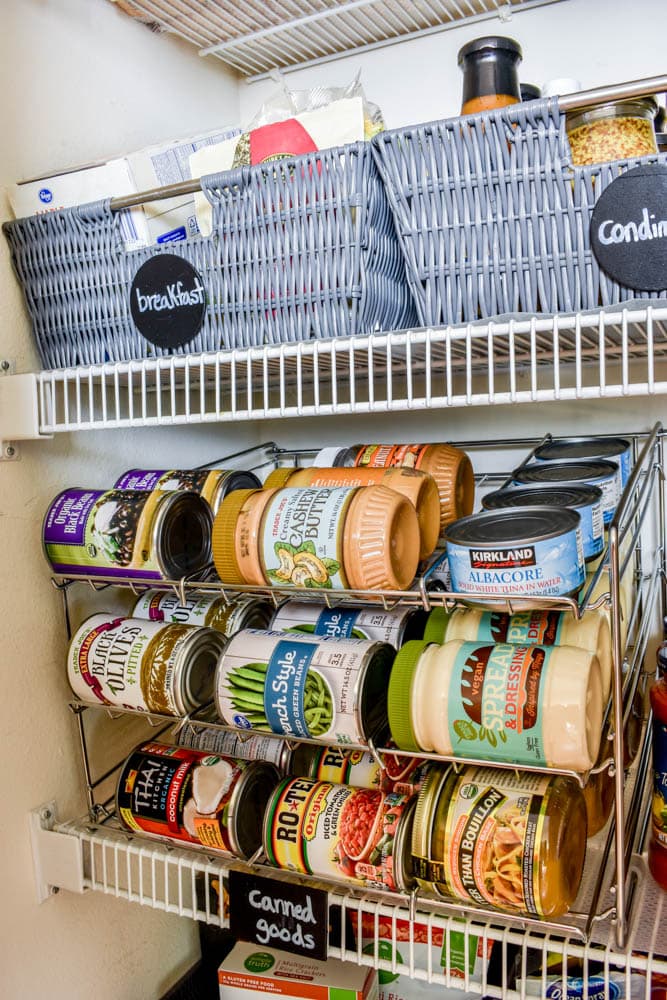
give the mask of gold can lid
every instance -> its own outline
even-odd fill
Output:
[[[258,490],[246,489],[238,489],[227,495],[223,500],[214,519],[212,533],[212,553],[214,565],[220,579],[223,583],[234,584],[243,584],[247,582],[242,576],[236,556],[236,529],[239,516],[249,497],[253,495]]]

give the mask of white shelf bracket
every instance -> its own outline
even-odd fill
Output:
[[[40,434],[37,379],[34,374],[14,374],[14,363],[7,359],[0,359],[0,461],[17,460],[20,454],[16,441],[34,439],[49,436]]]
[[[83,893],[85,888],[84,881],[82,844],[77,836],[60,832],[54,829],[56,821],[56,801],[51,801],[31,811],[29,815],[33,862],[38,902],[42,903],[62,888],[72,892]]]

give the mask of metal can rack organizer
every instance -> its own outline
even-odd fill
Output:
[[[584,881],[573,910],[557,920],[510,916],[482,906],[461,906],[460,902],[432,898],[420,891],[387,893],[365,889],[362,906],[355,888],[327,882],[332,898],[346,906],[351,898],[360,909],[389,906],[413,923],[419,915],[432,922],[452,920],[464,912],[471,926],[490,927],[489,933],[512,935],[512,927],[536,935],[548,934],[584,950],[614,935],[620,949],[633,939],[631,923],[637,912],[639,892],[643,892],[641,852],[649,816],[646,778],[650,749],[646,728],[638,756],[627,777],[623,768],[624,750],[623,728],[644,678],[644,655],[665,609],[664,548],[664,509],[660,483],[664,473],[664,432],[658,423],[650,432],[624,434],[632,443],[633,468],[607,533],[609,572],[600,566],[585,585],[582,598],[505,598],[502,610],[513,612],[519,607],[546,607],[570,611],[578,618],[586,609],[609,607],[612,638],[612,696],[607,709],[615,736],[589,775],[574,775],[581,785],[594,773],[608,768],[614,777],[616,800],[611,823],[589,843]],[[107,794],[113,768],[97,767],[88,730],[87,717],[104,710],[76,704],[72,705],[81,738],[90,817],[84,825],[89,837],[107,837],[120,844],[123,836],[113,812],[113,795]],[[373,594],[373,601],[382,607],[453,608],[472,596],[429,589],[432,563],[409,592]],[[278,605],[295,591],[281,588],[221,588],[220,582],[177,580],[162,583],[183,598],[197,588],[231,597],[238,593],[255,593]],[[253,459],[246,452],[236,460],[261,469],[308,459],[306,455],[268,445],[257,450]],[[531,452],[546,440],[518,439],[501,445],[486,441],[462,442],[460,446],[472,453],[490,452],[497,458],[498,447]],[[625,619],[621,621],[621,580],[629,574],[637,581],[637,596]],[[478,494],[498,488],[510,477],[507,466],[502,471],[477,475]],[[305,590],[298,599],[318,600],[320,604],[356,603],[362,595],[351,592],[312,596]],[[228,730],[201,709],[175,724]],[[82,587],[81,579],[57,578],[54,582],[62,591],[68,616],[72,587]],[[259,853],[248,862],[249,870],[274,876],[276,872]],[[217,908],[204,907],[212,922],[224,924],[229,914],[222,900]],[[371,744],[370,750],[380,762],[390,753],[408,758],[417,755]],[[138,592],[136,581],[105,580],[91,576],[88,581],[96,590],[120,582]],[[173,729],[175,720],[152,716],[148,720],[163,730]],[[535,773],[570,774],[556,769],[530,768]],[[457,758],[456,767],[481,762]],[[207,869],[203,861],[190,861],[197,870]],[[448,760],[436,754],[418,754],[428,759]],[[299,741],[287,740],[288,749]],[[203,875],[207,885],[212,875]]]

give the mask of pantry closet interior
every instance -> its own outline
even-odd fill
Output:
[[[0,350],[0,546],[2,566],[4,693],[1,710],[6,785],[2,808],[2,989],[6,997],[73,996],[160,998],[198,957],[197,916],[215,925],[219,918],[194,884],[207,885],[220,874],[217,860],[203,856],[190,863],[156,847],[138,884],[136,859],[114,837],[89,832],[80,736],[64,668],[67,640],[63,595],[53,583],[41,546],[42,518],[52,497],[69,485],[103,488],[127,467],[188,468],[270,442],[289,450],[368,441],[453,441],[469,447],[475,471],[496,483],[523,458],[529,443],[546,435],[621,434],[632,436],[637,457],[650,439],[643,472],[655,468],[649,525],[643,529],[645,595],[655,606],[645,643],[648,670],[661,637],[663,496],[662,426],[667,420],[667,302],[649,301],[539,321],[504,317],[481,328],[500,345],[474,364],[470,328],[378,334],[371,350],[366,339],[332,347],[323,342],[292,352],[259,348],[171,372],[147,362],[117,374],[97,367],[53,375],[41,372],[23,299],[5,238],[0,241],[3,333]],[[115,156],[165,139],[246,123],[277,86],[263,66],[249,77],[181,38],[152,30],[107,0],[9,0],[1,38],[0,186]],[[303,68],[298,36],[289,39],[289,86],[345,85],[359,73],[367,97],[381,106],[388,128],[451,117],[460,111],[460,75],[455,56],[465,42],[483,33],[513,35],[523,47],[522,80],[538,84],[557,77],[576,77],[588,88],[664,74],[664,11],[659,0],[498,3],[473,1],[438,4],[452,21],[444,30],[430,30],[356,51],[344,40],[335,54]],[[621,945],[611,920],[587,942],[579,934],[568,947],[574,957],[601,956],[610,964],[644,973],[667,959],[661,896],[644,871],[631,912],[630,933]],[[100,715],[85,721],[101,767],[121,756],[138,720]],[[100,592],[79,585],[67,597],[72,621],[96,610],[125,611],[134,595],[120,589]],[[488,928],[489,939],[522,949],[535,929],[511,921]],[[392,4],[349,4],[347,18],[391,24]],[[359,906],[344,890],[332,890],[331,900],[353,915]],[[277,16],[289,22],[299,4],[274,3]],[[443,969],[410,969],[420,978],[443,976]],[[8,200],[2,195],[2,221],[12,218]],[[360,958],[352,945],[341,957]]]

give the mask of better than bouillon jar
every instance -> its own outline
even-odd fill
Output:
[[[433,765],[418,796],[412,836],[413,869],[418,886],[432,893],[520,915],[536,917],[557,917],[567,912],[576,898],[582,874],[586,845],[586,806],[579,785],[573,778],[504,771],[481,767],[466,767],[457,772],[449,766]]]
[[[274,765],[258,761],[249,762],[156,742],[148,742],[135,748],[124,763],[119,778],[116,797],[117,814],[127,828],[161,840],[180,841],[223,851],[241,859],[249,859],[261,845],[263,817],[266,805],[280,777]]]
[[[264,850],[269,863],[279,868],[365,886],[404,892],[409,891],[413,884],[410,853],[410,836],[416,799],[402,795],[300,778],[282,780],[273,794],[266,809],[263,834]]]
[[[225,643],[224,637],[213,629],[130,618],[115,618],[107,614],[96,614],[87,619],[76,632],[71,641],[67,658],[68,680],[76,696],[88,704],[107,705],[158,714],[181,716],[212,700],[216,666]]]
[[[63,576],[92,575],[139,580],[177,579],[201,571],[211,560],[212,513],[208,504],[197,493],[124,490],[103,491],[72,488],[61,492],[50,505],[43,522],[43,543],[46,556],[54,571]]]

